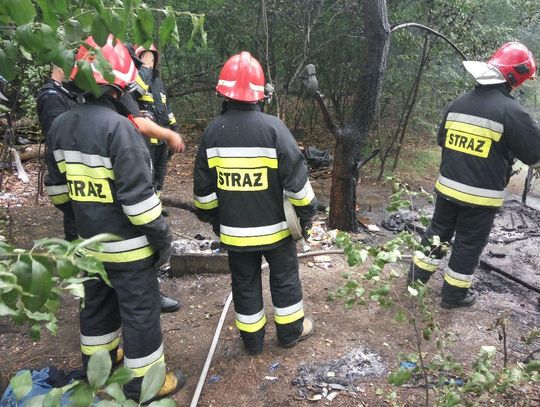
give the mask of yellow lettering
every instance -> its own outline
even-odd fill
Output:
[[[231,191],[256,191],[268,189],[268,183],[267,168],[239,169],[233,169],[217,167],[217,180],[218,188]]]
[[[95,179],[87,176],[77,175],[78,176],[71,175],[67,175],[67,182],[70,198],[75,201],[87,202],[111,203],[114,201],[108,180],[104,179]]]
[[[453,150],[458,151],[475,156],[486,158],[489,154],[492,143],[492,139],[471,134],[463,133],[450,129],[447,133],[445,143],[445,147]]]

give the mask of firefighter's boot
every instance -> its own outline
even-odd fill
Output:
[[[180,307],[180,305],[179,301],[173,299],[167,296],[162,293],[160,293],[161,308],[161,312],[163,313],[174,312],[178,311]]]
[[[288,343],[279,342],[281,343],[279,343],[281,347],[288,348],[294,347],[297,343],[302,341],[306,339],[311,336],[314,332],[314,322],[312,318],[310,317],[304,317],[302,331],[300,335],[294,340]]]
[[[441,302],[441,307],[447,309],[460,308],[464,307],[468,307],[472,305],[477,301],[477,297],[474,291],[468,290],[465,296],[459,299],[451,300],[443,298]]]

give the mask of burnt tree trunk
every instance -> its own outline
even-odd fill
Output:
[[[333,167],[333,175],[330,202],[329,227],[349,231],[357,231],[359,226],[356,216],[356,190],[358,179],[358,166],[360,159],[361,151],[378,108],[389,45],[390,26],[388,22],[386,0],[362,0],[362,7],[366,43],[364,61],[362,66],[358,68],[360,73],[359,87],[356,91],[356,97],[352,117],[345,124],[336,141],[335,157]]]

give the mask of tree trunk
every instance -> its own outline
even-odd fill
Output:
[[[385,69],[389,45],[390,28],[388,23],[387,14],[386,0],[363,0],[362,5],[364,28],[366,43],[364,61],[359,70],[361,74],[355,100],[352,117],[345,124],[341,137],[336,138],[336,145],[330,204],[329,225],[333,228],[350,231],[357,231],[359,226],[356,216],[356,190],[358,178],[358,164],[360,160],[361,149],[365,141],[378,108],[381,91],[382,81]]]

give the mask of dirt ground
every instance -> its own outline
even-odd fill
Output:
[[[328,295],[344,284],[343,272],[351,271],[342,255],[330,255],[330,262],[317,262],[312,259],[302,259],[300,268],[306,313],[315,317],[316,334],[291,350],[277,347],[274,324],[268,323],[264,353],[255,357],[246,355],[234,324],[233,312],[229,311],[199,404],[203,406],[300,406],[313,404],[340,406],[373,406],[392,405],[384,397],[393,390],[398,394],[398,405],[415,406],[423,404],[423,389],[418,385],[396,388],[388,384],[387,375],[399,366],[401,354],[414,353],[415,339],[412,326],[394,321],[394,313],[372,305],[347,310],[339,300],[329,302]],[[455,333],[457,340],[448,347],[454,358],[470,367],[482,345],[492,345],[498,348],[497,367],[502,365],[502,346],[496,330],[491,329],[499,316],[508,314],[508,347],[510,364],[521,361],[529,351],[521,341],[521,337],[540,324],[537,294],[500,277],[479,270],[476,277],[482,282],[478,302],[469,309],[447,311],[439,307],[442,272],[435,276],[429,284],[433,289],[433,308],[443,331]],[[178,406],[188,406],[193,394],[226,298],[231,288],[229,275],[202,274],[166,279],[160,284],[165,293],[182,301],[182,308],[176,313],[162,315],[161,322],[168,366],[181,368],[188,377],[187,385],[175,396]],[[4,389],[9,379],[19,370],[53,365],[65,369],[80,367],[77,301],[65,297],[58,318],[59,334],[55,337],[44,331],[40,342],[31,342],[24,328],[0,319],[0,389]],[[63,235],[60,215],[43,196],[35,202],[36,164],[26,165],[32,179],[31,184],[23,188],[13,175],[7,176],[6,193],[0,196],[3,205],[9,208],[10,229],[5,232],[8,238],[22,247],[29,247],[34,239]],[[361,346],[379,355],[384,371],[379,375],[366,376],[344,391],[338,391],[332,400],[308,401],[319,391],[315,386],[298,386],[299,367],[330,362]],[[190,202],[191,198],[191,171],[196,142],[192,139],[186,153],[172,159],[164,194],[165,200]],[[366,178],[359,184],[360,208],[365,216],[379,223],[385,215],[381,209],[390,193],[388,186]],[[177,237],[193,237],[196,233],[212,238],[211,227],[200,223],[190,211],[169,207],[168,221]],[[509,398],[496,397],[480,401],[479,405],[538,405],[538,385],[513,389]],[[315,190],[322,203],[328,203],[330,180],[324,178],[311,179]],[[365,231],[357,237],[369,241],[380,241],[392,236],[390,232],[382,230],[375,233]],[[404,277],[393,289],[404,305],[408,304]],[[437,172],[415,180],[416,185],[431,190]],[[268,321],[273,320],[267,278],[264,287]],[[424,351],[428,357],[434,353],[435,343],[428,343]],[[494,281],[505,289],[491,290]],[[408,264],[402,263],[397,267],[403,271]],[[320,212],[319,219],[323,222],[326,215]]]

